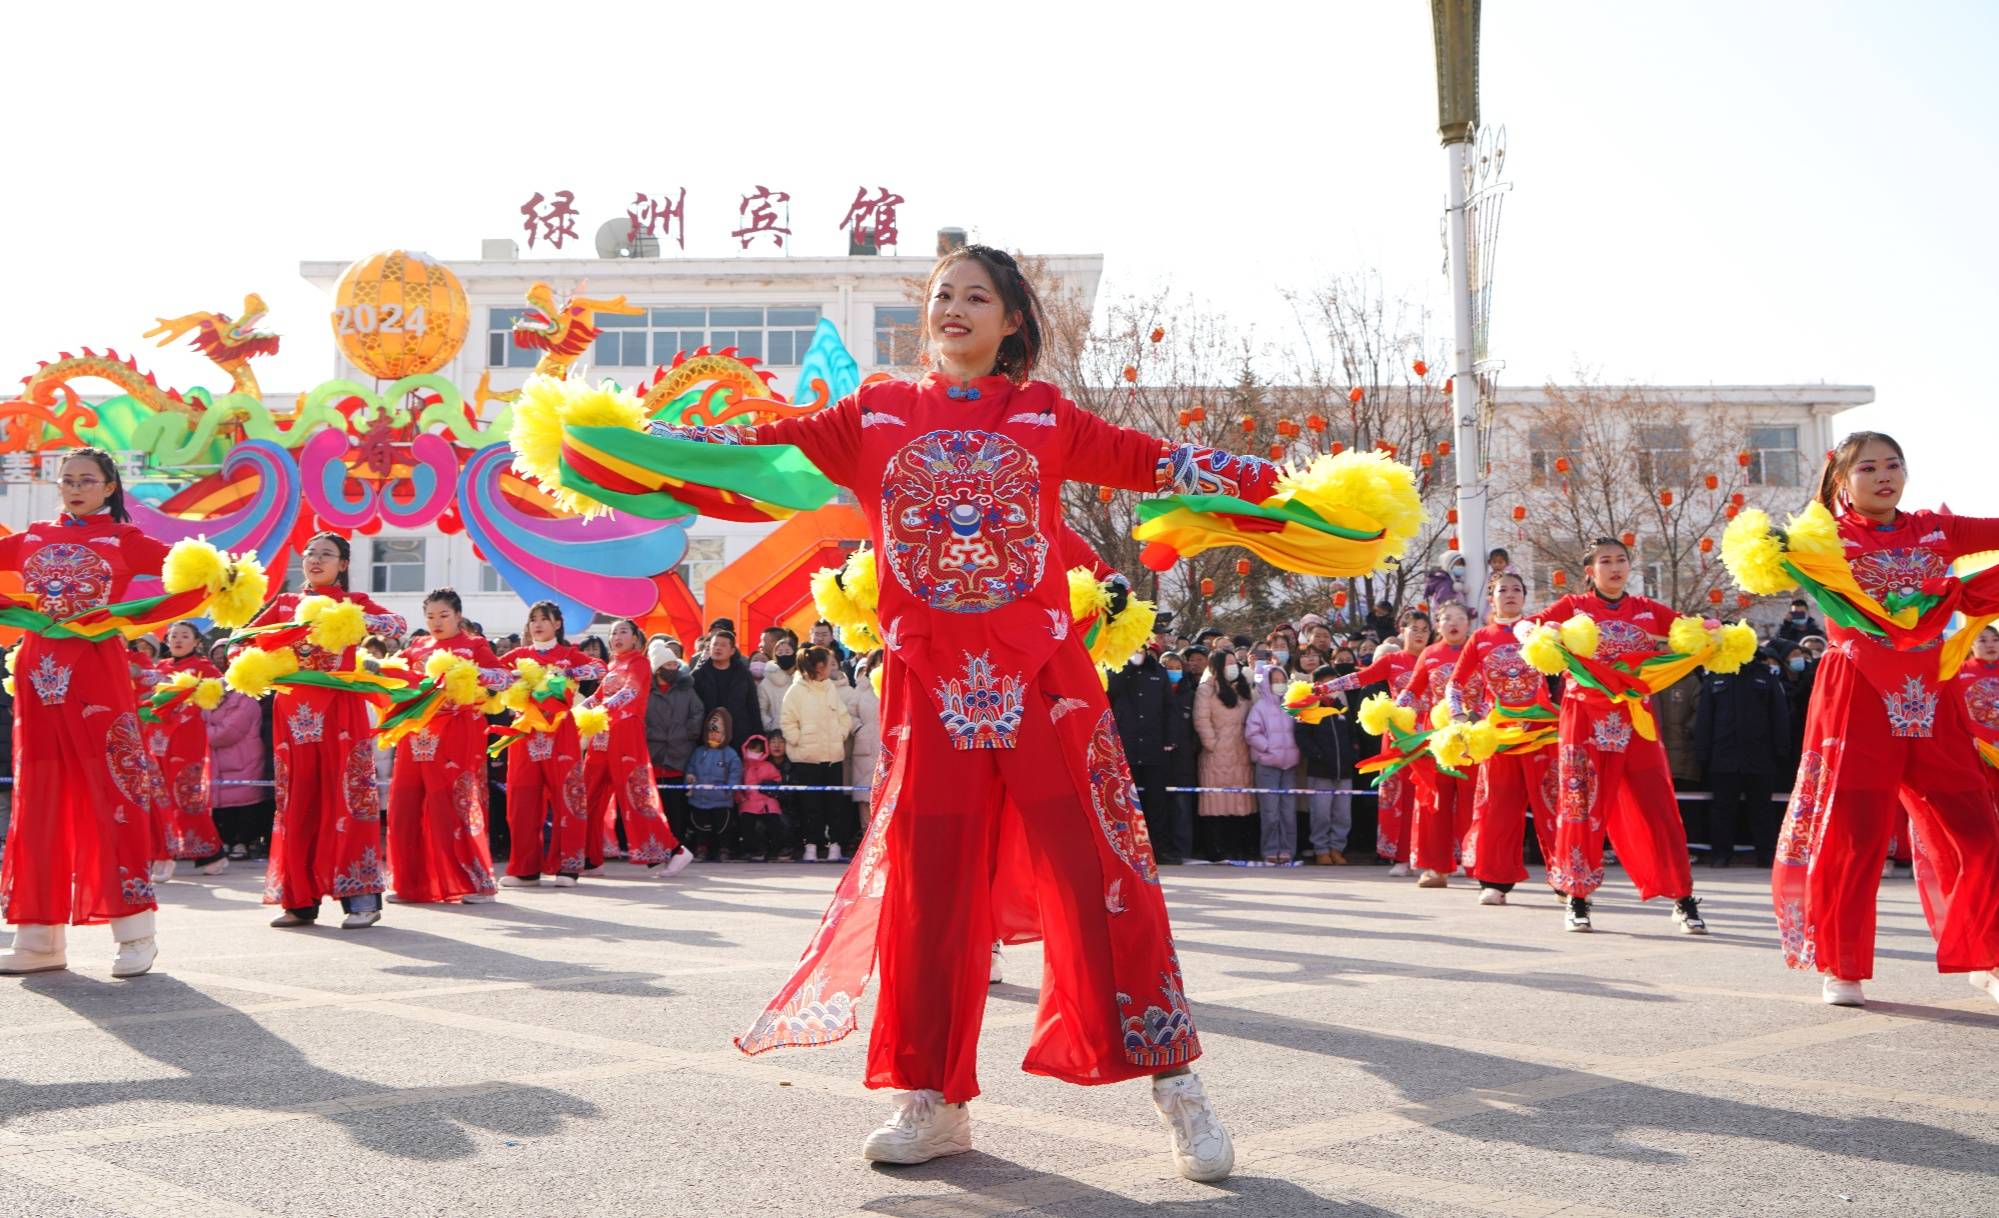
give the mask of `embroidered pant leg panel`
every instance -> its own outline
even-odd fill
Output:
[[[1406,768],[1413,778],[1415,790],[1413,822],[1414,866],[1422,870],[1434,870],[1447,875],[1456,869],[1455,820],[1460,781],[1439,772],[1433,760],[1423,756]]]
[[[1673,788],[1667,757],[1661,744],[1634,734],[1621,758],[1620,774],[1614,783],[1606,773],[1598,796],[1605,810],[1605,827],[1616,846],[1620,862],[1643,900],[1659,897],[1677,898],[1690,895],[1693,889],[1685,829]]]
[[[1601,805],[1603,788],[1614,783],[1621,772],[1621,753],[1602,753],[1588,741],[1591,733],[1590,721],[1576,699],[1565,699],[1561,711],[1557,763],[1558,802],[1554,852],[1549,858],[1549,884],[1559,892],[1572,896],[1588,897],[1602,883],[1603,811]]]
[[[439,773],[432,776],[425,803],[432,834],[443,864],[444,889],[452,896],[493,893],[497,888],[487,824],[490,791],[485,751],[486,725],[482,715],[453,712],[440,729]]]
[[[1464,861],[1478,881],[1495,884],[1517,884],[1527,878],[1522,846],[1529,799],[1524,757],[1497,754],[1478,767],[1473,826],[1464,843]]]
[[[1915,874],[1926,917],[1936,939],[1939,972],[1985,970],[1999,966],[1999,810],[1971,742],[1960,704],[1954,702],[1937,716],[1935,736],[1912,741],[1902,803],[1911,819]]]
[[[507,873],[518,878],[534,878],[544,870],[544,824],[549,821],[550,805],[560,799],[560,786],[547,780],[554,765],[553,757],[540,761],[532,760],[528,752],[536,737],[512,745],[507,751],[507,814],[510,844]],[[555,833],[559,835],[562,817],[559,807],[554,814]],[[551,840],[551,855],[556,844]]]
[[[1376,852],[1380,857],[1394,861],[1407,861],[1410,856],[1415,789],[1407,768],[1384,780],[1377,789],[1377,831]]]
[[[586,816],[585,839],[586,863],[589,868],[601,867],[608,851],[616,845],[614,822],[616,812],[613,790],[608,732],[593,736],[582,760],[586,790],[585,801]]]
[[[614,722],[609,733],[611,737],[609,774],[614,802],[624,820],[629,861],[650,865],[665,862],[680,847],[661,806],[645,738],[643,720],[637,717]]]
[[[175,859],[204,860],[221,853],[223,848],[211,805],[211,762],[204,721],[197,715],[192,722],[174,730],[167,752],[160,759],[162,775],[172,811],[170,843]]]

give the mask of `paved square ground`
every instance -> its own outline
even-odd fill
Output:
[[[832,866],[701,865],[666,883],[618,866],[575,890],[521,889],[486,907],[395,907],[368,932],[272,930],[251,870],[164,886],[158,971],[131,983],[111,980],[107,931],[71,931],[72,972],[0,981],[0,1214],[34,1216],[802,1215],[821,1216],[1200,1215],[1949,1216],[1999,1212],[1999,1006],[1934,968],[1915,894],[1907,879],[1884,881],[1880,961],[1865,1012],[1821,1006],[1816,981],[1781,967],[1762,872],[1696,870],[1713,935],[1678,936],[1663,903],[1640,907],[1614,872],[1590,937],[1563,933],[1556,899],[1524,886],[1508,908],[1479,907],[1474,887],[1425,892],[1378,869],[1170,868],[1165,879],[1206,1056],[1199,1067],[1238,1141],[1238,1175],[1218,1188],[1178,1180],[1142,1085],[1081,1089],[1020,1074],[1041,962],[1034,948],[1013,949],[987,1011],[973,1153],[911,1169],[871,1169],[856,1151],[886,1105],[858,1084],[865,1035],[828,1049],[741,1057],[729,1045],[806,945],[837,875]]]

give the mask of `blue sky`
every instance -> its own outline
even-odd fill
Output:
[[[858,185],[895,188],[912,251],[943,223],[1028,252],[1104,252],[1108,293],[1169,284],[1281,341],[1290,323],[1279,294],[1338,270],[1377,268],[1393,286],[1445,300],[1438,239],[1443,180],[1426,4],[1341,3],[1210,6],[987,5],[955,10],[890,0],[862,6],[477,5],[402,5],[393,28],[371,27],[344,5],[269,6],[216,23],[171,6],[129,6],[117,21],[44,7],[0,17],[14,56],[10,96],[35,101],[0,133],[10,188],[0,194],[0,380],[83,343],[134,351],[170,385],[217,379],[197,355],[140,343],[153,318],[265,296],[286,349],[259,367],[266,390],[300,390],[330,368],[324,298],[297,279],[297,262],[403,246],[469,258],[482,237],[515,235],[529,193],[575,190],[587,232],[633,196],[688,187],[689,253],[727,254],[737,198],[755,182],[791,191],[797,252],[842,253],[838,221]],[[1500,237],[1492,348],[1515,385],[1582,369],[1611,381],[1866,383],[1880,401],[1842,421],[1894,430],[1911,450],[1912,502],[1999,515],[1988,469],[1999,433],[1975,366],[1991,343],[1995,257],[1985,214],[1999,191],[1994,157],[1993,9],[1965,3],[1488,4],[1484,24],[1483,113],[1509,129],[1513,184]]]

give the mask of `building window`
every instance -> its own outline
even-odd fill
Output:
[[[1746,480],[1752,485],[1790,487],[1801,485],[1801,461],[1798,449],[1798,429],[1794,427],[1751,427],[1748,447],[1751,457]]]
[[[478,590],[482,593],[505,593],[511,591],[501,574],[491,562],[481,562],[479,573]]]
[[[706,581],[726,566],[724,539],[718,537],[688,538],[686,553],[680,570],[695,601],[704,601]]]
[[[374,593],[423,593],[426,589],[425,538],[378,538],[373,542],[371,576],[371,588]]]
[[[1661,599],[1666,594],[1664,565],[1656,560],[1642,564],[1642,585],[1638,590],[1640,594],[1655,599]]]
[[[1690,478],[1687,432],[1683,425],[1668,424],[1664,425],[1640,425],[1635,429],[1639,480],[1647,491],[1686,486]]]
[[[1538,425],[1529,429],[1528,438],[1530,478],[1534,485],[1544,485],[1560,476],[1555,463],[1574,449],[1574,437],[1567,429],[1550,425]]]
[[[534,348],[517,346],[513,339],[513,324],[528,311],[521,309],[490,309],[488,331],[488,367],[506,367],[533,368],[544,352]]]
[[[797,366],[809,348],[822,315],[819,307],[674,307],[656,307],[639,316],[599,315],[595,324],[603,331],[592,346],[591,362],[597,367],[642,368],[670,365],[679,352],[692,352],[705,345],[716,351],[733,346],[738,354],[774,366]]]
[[[919,310],[914,306],[876,306],[874,313],[874,336],[875,362],[877,366],[907,367],[917,364],[920,352]]]

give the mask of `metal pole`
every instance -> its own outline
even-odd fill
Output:
[[[1483,454],[1479,450],[1479,389],[1474,370],[1473,310],[1468,265],[1467,169],[1472,146],[1467,140],[1446,143],[1448,183],[1448,239],[1455,350],[1452,401],[1456,432],[1454,446],[1457,498],[1459,551],[1465,556],[1466,598],[1476,604],[1483,592],[1478,583],[1484,578],[1486,547],[1486,491]]]

